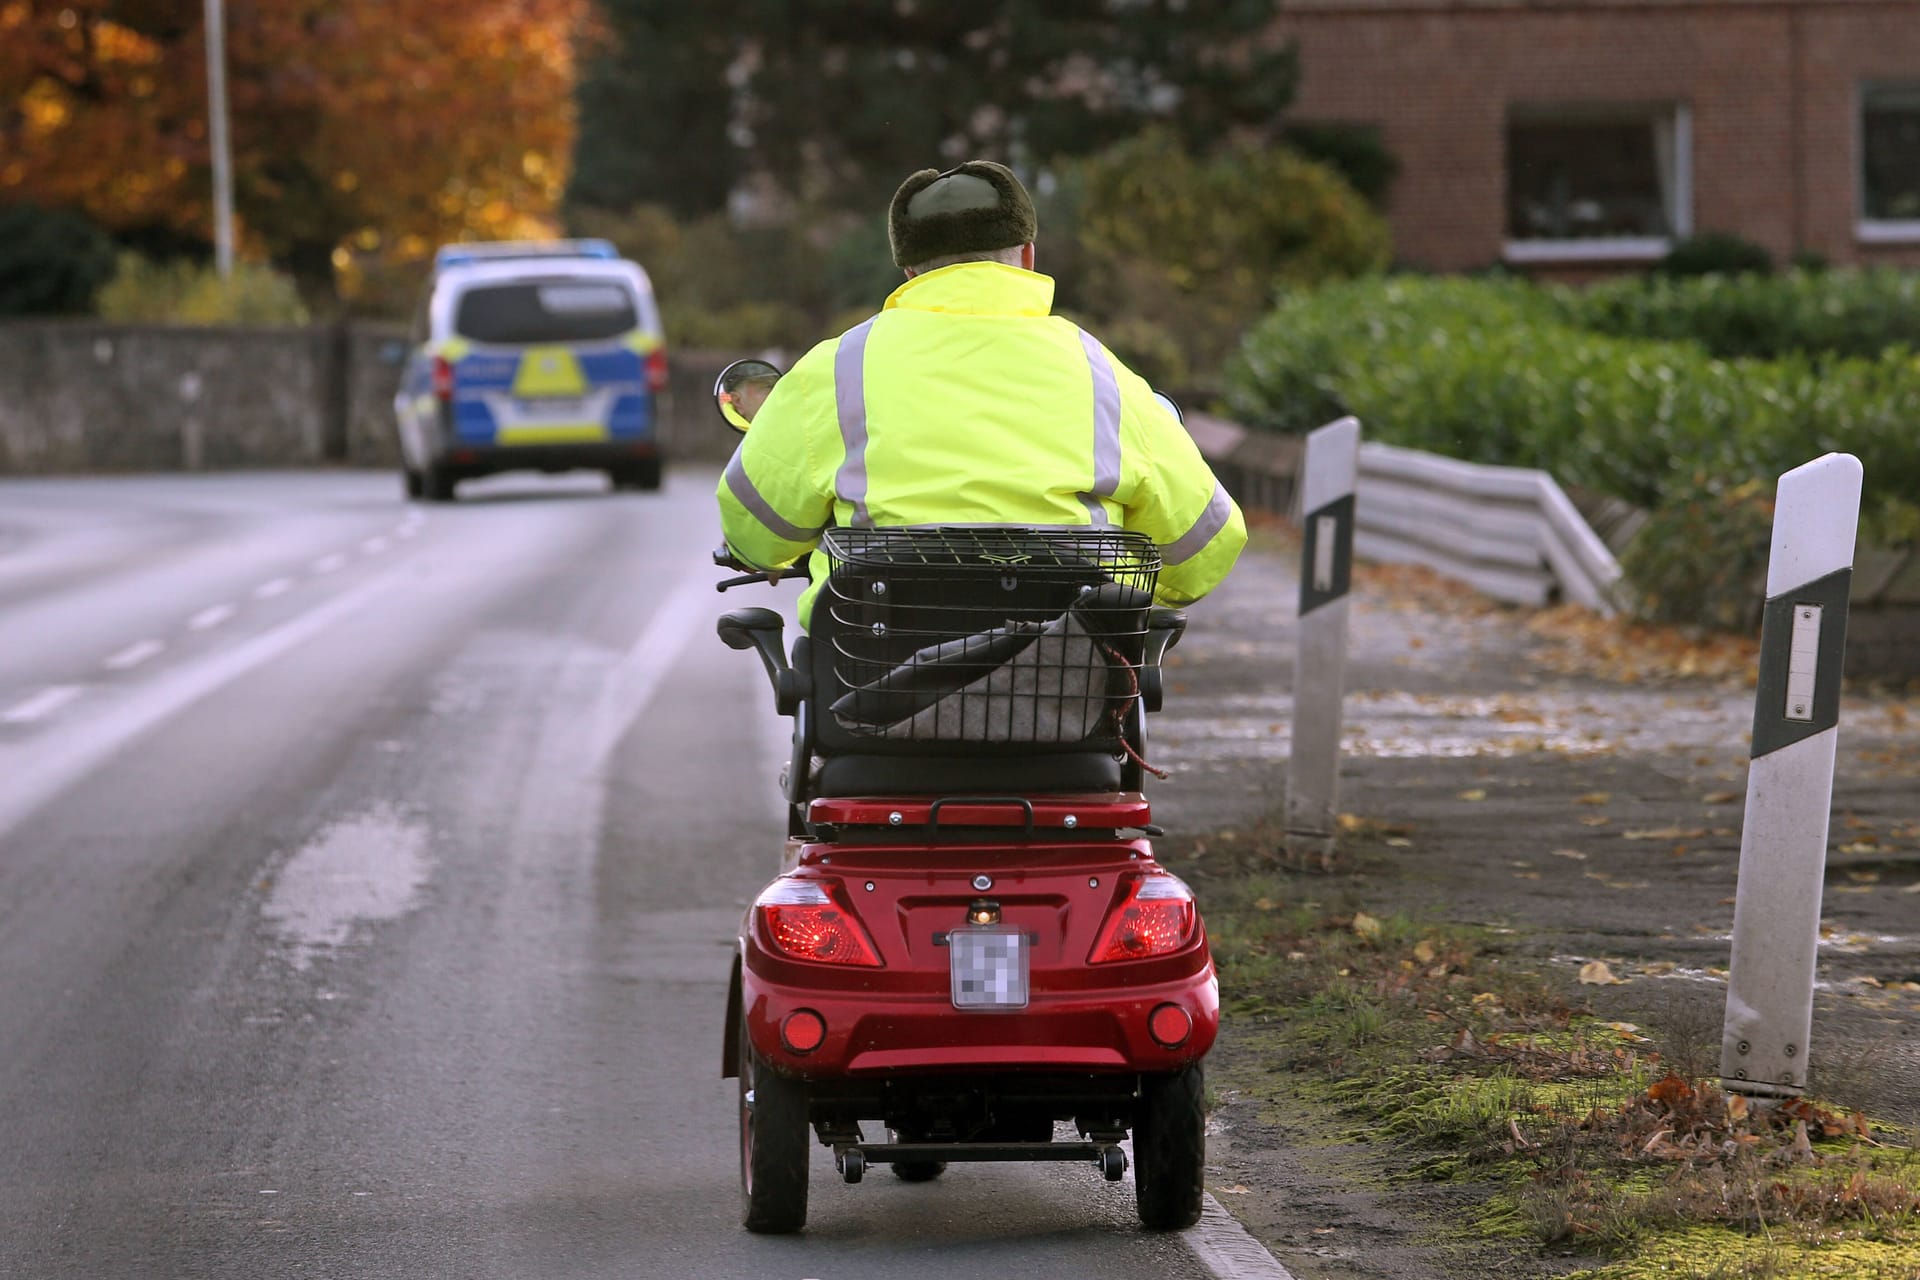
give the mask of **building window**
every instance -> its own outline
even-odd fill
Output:
[[[1507,257],[1519,261],[1656,258],[1691,229],[1690,140],[1686,107],[1677,105],[1542,104],[1512,107],[1507,120]]]
[[[1860,233],[1863,239],[1920,240],[1920,83],[1863,86],[1860,99]]]

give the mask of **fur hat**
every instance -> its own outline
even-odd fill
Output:
[[[1038,227],[1030,195],[1010,169],[996,162],[973,159],[945,172],[925,169],[908,176],[893,196],[889,211],[889,231],[894,261],[903,268],[947,256],[1005,249],[1033,241]]]

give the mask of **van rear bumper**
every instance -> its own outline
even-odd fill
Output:
[[[456,444],[444,449],[436,459],[437,465],[455,476],[468,477],[514,470],[532,470],[555,472],[578,469],[614,470],[657,461],[663,456],[654,441],[597,441],[591,442],[514,445],[484,445]]]

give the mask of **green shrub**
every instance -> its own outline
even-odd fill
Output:
[[[729,348],[766,346],[805,347],[825,336],[826,319],[837,307],[825,253],[835,228],[814,222],[803,213],[786,226],[734,227],[723,214],[681,223],[661,206],[641,205],[617,216],[598,211],[580,214],[571,228],[575,233],[605,237],[647,270],[658,298],[669,342],[679,345]],[[870,301],[868,313],[880,306],[884,292]]]
[[[114,247],[104,233],[78,214],[21,204],[0,207],[0,315],[71,314],[89,311],[99,290],[114,275]]]
[[[1726,631],[1751,632],[1757,629],[1765,593],[1773,507],[1771,486],[1755,478],[1728,486],[1720,478],[1702,474],[1652,513],[1623,556],[1623,571],[1636,592],[1635,612],[1654,621],[1698,624]]]
[[[1513,281],[1398,278],[1344,283],[1287,299],[1249,335],[1229,375],[1229,405],[1241,421],[1278,430],[1304,431],[1348,411],[1361,417],[1371,438],[1478,461],[1541,467],[1558,477],[1657,510],[1695,493],[1699,475],[1729,487],[1771,477],[1831,449],[1858,454],[1867,470],[1867,528],[1899,530],[1920,487],[1920,361],[1904,346],[1870,357],[1789,354],[1773,361],[1719,359],[1692,343],[1616,337],[1570,326],[1564,295]]]
[[[808,315],[792,305],[778,302],[740,303],[716,309],[706,309],[665,299],[661,304],[662,323],[669,346],[725,350],[744,349],[784,348],[799,354],[822,336]]]
[[[97,308],[102,318],[118,322],[213,325],[294,325],[306,323],[310,316],[291,279],[261,264],[237,263],[230,278],[223,280],[212,265],[180,260],[157,263],[131,253],[122,254],[114,277],[99,294]]]
[[[1772,257],[1764,247],[1731,233],[1723,232],[1705,232],[1675,243],[1656,268],[1659,273],[1673,277],[1689,277],[1711,275],[1767,274],[1773,270]]]
[[[1920,347],[1920,275],[1889,269],[1866,271],[1796,271],[1776,277],[1621,278],[1582,289],[1555,291],[1563,318],[1572,325],[1621,336],[1695,342],[1721,357],[1773,357],[1796,352],[1812,355],[1874,357],[1894,344]]]
[[[1378,126],[1361,123],[1339,122],[1296,122],[1282,125],[1280,137],[1285,144],[1307,158],[1330,166],[1376,209],[1384,209],[1393,183],[1399,174],[1399,162],[1386,145]]]
[[[1081,296],[1095,317],[1146,319],[1177,339],[1190,374],[1208,376],[1227,358],[1244,329],[1269,305],[1276,291],[1384,270],[1391,244],[1384,222],[1336,172],[1284,148],[1232,148],[1207,159],[1188,153],[1172,133],[1154,129],[1079,165],[1078,239],[1086,278]]]

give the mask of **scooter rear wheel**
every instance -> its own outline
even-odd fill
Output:
[[[809,1141],[808,1105],[805,1085],[767,1069],[754,1055],[743,1026],[739,1084],[740,1165],[743,1225],[752,1233],[783,1234],[801,1231],[807,1216]]]
[[[1141,1083],[1141,1097],[1133,1131],[1137,1210],[1143,1225],[1152,1230],[1171,1230],[1189,1227],[1199,1220],[1204,1192],[1205,1141],[1204,1080],[1199,1065],[1191,1065],[1169,1074],[1144,1076]]]

